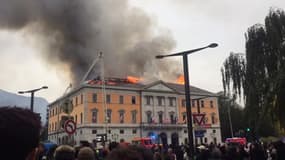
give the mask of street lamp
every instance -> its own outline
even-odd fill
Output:
[[[34,93],[42,89],[48,89],[48,86],[43,86],[40,88],[35,89],[24,91],[18,91],[19,94],[30,93],[31,93],[31,99],[30,110],[33,111],[34,99]]]
[[[190,87],[188,67],[188,60],[187,58],[188,54],[191,54],[198,51],[208,48],[214,48],[218,46],[218,44],[216,43],[212,43],[207,46],[199,48],[181,52],[176,53],[167,55],[157,55],[156,57],[157,59],[161,59],[165,57],[180,56],[184,57],[183,58],[184,79],[185,94],[186,104],[187,121],[188,135],[189,144],[190,148],[190,153],[189,151],[188,156],[194,159],[194,152],[193,135],[192,116],[191,106],[190,99]]]

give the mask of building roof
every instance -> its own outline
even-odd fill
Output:
[[[190,86],[190,93],[194,95],[210,96],[217,96],[216,94],[206,90],[193,86]],[[172,88],[181,93],[185,93],[185,89],[184,85],[172,83],[166,83],[168,86]]]
[[[180,84],[171,83],[162,81],[163,80],[159,80],[151,83],[146,84],[140,83],[132,83],[120,81],[117,82],[113,81],[112,80],[109,84],[108,81],[105,85],[105,88],[108,89],[124,89],[129,90],[142,91],[146,90],[151,87],[159,84],[166,85],[164,86],[168,87],[174,91],[184,95],[185,91],[184,85]],[[67,94],[60,97],[49,105],[53,104],[58,101],[65,98],[67,96],[69,96],[82,89],[87,87],[90,88],[97,88],[102,87],[102,84],[97,82],[95,83],[90,83],[88,82],[87,84],[83,84],[73,89],[68,93]],[[215,97],[218,95],[216,94],[211,92],[194,86],[190,86],[190,91],[191,95],[196,96],[202,96]]]

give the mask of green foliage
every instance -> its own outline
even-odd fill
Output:
[[[231,53],[229,57],[225,60],[223,67],[221,68],[224,91],[226,91],[224,93],[229,97],[231,96],[230,92],[234,98],[238,96],[241,97],[241,90],[244,85],[245,64],[245,60],[243,58],[241,54],[235,53]]]
[[[246,124],[243,119],[244,115],[243,108],[234,102],[234,100],[224,96],[220,96],[219,99],[218,104],[219,102],[219,113],[221,126],[222,138],[224,140],[227,138],[231,137],[231,133],[229,119],[231,116],[231,120],[233,128],[233,132],[234,134],[241,130],[243,130],[245,124]],[[230,111],[230,115],[229,117],[229,113]]]
[[[275,135],[278,131],[277,125],[281,130],[285,128],[285,68],[285,14],[283,10],[279,9],[271,9],[265,20],[265,25],[258,24],[249,28],[246,34],[246,56],[245,58],[232,53],[225,61],[222,70],[222,74],[224,90],[227,95],[232,95],[232,97],[240,96],[242,90],[245,101],[244,117],[250,129],[255,133],[266,135]],[[269,129],[271,133],[267,133]]]

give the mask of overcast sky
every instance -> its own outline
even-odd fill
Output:
[[[131,5],[141,8],[150,15],[159,26],[170,30],[176,42],[176,47],[172,52],[187,50],[205,46],[213,42],[218,43],[219,47],[201,51],[189,56],[190,82],[192,85],[214,92],[222,91],[222,86],[220,70],[223,62],[230,52],[234,52],[245,53],[245,33],[249,27],[257,23],[264,23],[264,17],[268,14],[270,7],[276,7],[285,9],[285,0],[241,0],[237,1],[223,0],[145,0],[131,0]],[[41,52],[30,37],[31,35],[22,31],[14,31],[0,30],[0,89],[15,93],[19,90],[25,90],[40,87],[44,85],[49,86],[49,89],[37,92],[36,96],[45,97],[49,102],[53,101],[62,94],[70,82],[68,76],[43,61],[36,53]],[[177,57],[177,61],[183,61]]]

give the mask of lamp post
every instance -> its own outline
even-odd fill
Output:
[[[42,89],[46,89],[49,87],[45,86],[41,86],[43,87],[35,89],[24,91],[18,91],[19,94],[30,93],[31,93],[31,97],[30,110],[33,111],[34,99],[34,93]]]
[[[204,47],[199,48],[181,52],[176,53],[167,55],[157,55],[156,57],[157,59],[161,59],[165,57],[180,56],[184,57],[183,58],[184,79],[185,94],[186,104],[186,110],[188,134],[188,139],[189,143],[190,151],[188,154],[189,157],[191,157],[191,159],[194,159],[194,152],[193,135],[192,116],[191,106],[190,99],[190,87],[188,65],[188,60],[187,58],[188,54],[191,54],[198,51],[208,48],[214,48],[218,46],[218,44],[217,43],[213,43],[209,45]]]
[[[228,114],[230,129],[232,139],[234,137],[233,132],[232,121],[231,116],[231,112],[230,108],[231,108],[233,104],[234,106],[234,101],[232,100],[230,100],[230,105],[228,107]]]

